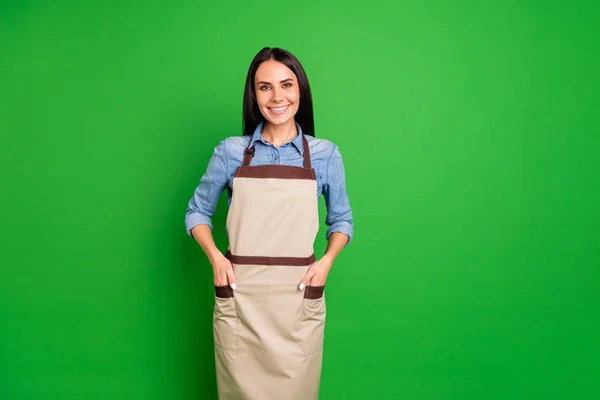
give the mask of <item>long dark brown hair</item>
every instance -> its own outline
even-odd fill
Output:
[[[305,72],[301,64],[297,58],[287,50],[280,48],[273,48],[265,47],[255,56],[250,65],[246,79],[243,101],[243,135],[252,135],[259,123],[265,120],[264,116],[261,113],[257,103],[255,89],[255,75],[257,70],[261,63],[270,60],[275,60],[285,65],[294,72],[298,80],[300,95],[300,101],[298,110],[295,116],[295,121],[301,126],[303,134],[314,136],[314,123],[312,97],[309,82]]]

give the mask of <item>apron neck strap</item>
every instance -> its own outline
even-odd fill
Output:
[[[304,156],[304,168],[311,168],[311,162],[309,149],[309,145],[305,135],[302,135],[303,146]],[[250,147],[247,147],[244,152],[244,156],[242,166],[249,166],[251,161],[254,156],[255,152],[255,147],[254,146]]]
[[[250,162],[254,155],[255,151],[254,145],[245,149],[244,154],[243,163],[242,161],[242,166],[249,166],[250,164]]]
[[[308,142],[305,136],[306,135],[302,135],[303,144],[304,158],[304,168],[311,168],[311,162],[309,148]]]

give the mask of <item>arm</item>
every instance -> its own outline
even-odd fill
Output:
[[[192,229],[192,234],[193,236],[204,252],[213,268],[213,272],[214,284],[217,286],[225,286],[229,284],[232,289],[236,289],[235,278],[233,271],[233,267],[231,263],[221,252],[216,246],[212,235],[212,231],[208,225],[200,224]]]
[[[218,200],[227,185],[228,156],[225,141],[222,141],[214,150],[206,170],[194,192],[193,196],[189,201],[185,216],[185,223],[187,234],[193,238],[192,229],[198,225],[202,224],[207,225],[212,231],[212,222],[211,218],[215,211]]]
[[[352,211],[346,189],[345,174],[345,170],[340,152],[338,148],[334,146],[333,150],[328,160],[323,188],[323,193],[327,209],[326,223],[329,227],[325,235],[329,241],[334,233],[339,233],[344,235],[347,240],[344,244],[344,247],[351,243],[353,234],[353,220]]]
[[[329,238],[327,248],[325,253],[321,260],[330,266],[331,266],[341,251],[347,244],[348,240],[348,236],[340,232],[334,232]]]
[[[323,189],[323,193],[327,208],[327,214],[326,223],[329,227],[327,231],[328,246],[324,255],[321,259],[312,264],[307,273],[300,284],[299,289],[302,290],[306,285],[317,286],[324,286],[329,272],[336,258],[344,247],[351,242],[353,234],[353,228],[352,211],[346,191],[345,177],[345,173],[341,155],[337,147],[334,146],[328,161]]]
[[[212,234],[212,223],[211,218],[215,211],[218,200],[227,185],[228,161],[226,142],[222,141],[216,148],[210,160],[206,171],[200,180],[199,184],[190,200],[186,211],[185,222],[187,234],[195,239],[206,255],[213,268],[214,278],[214,284],[220,286],[229,284],[235,289],[235,280],[231,263],[227,260],[216,246]]]

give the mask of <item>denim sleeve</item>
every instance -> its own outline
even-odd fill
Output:
[[[191,229],[197,225],[204,224],[209,226],[212,231],[213,228],[211,218],[215,211],[218,200],[223,191],[227,185],[228,158],[226,142],[222,141],[215,149],[205,173],[201,178],[197,187],[194,192],[193,196],[189,201],[185,216],[185,225],[188,236],[192,237]]]
[[[350,206],[346,190],[345,177],[345,172],[340,152],[338,147],[334,145],[330,156],[327,162],[325,178],[323,186],[323,193],[327,208],[327,212],[326,223],[329,227],[326,233],[326,238],[329,239],[330,235],[335,232],[339,232],[347,235],[349,239],[346,246],[352,241],[353,229],[352,210]]]

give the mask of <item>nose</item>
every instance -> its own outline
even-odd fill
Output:
[[[282,89],[278,88],[274,88],[272,91],[272,101],[277,103],[283,100],[282,95]]]

